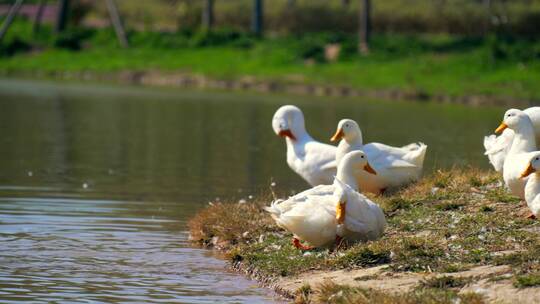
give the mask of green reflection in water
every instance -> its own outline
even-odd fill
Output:
[[[280,193],[304,189],[307,185],[289,169],[285,162],[285,149],[283,141],[272,133],[270,124],[273,113],[282,104],[297,104],[304,110],[308,129],[314,137],[327,142],[340,118],[348,117],[360,122],[366,141],[378,141],[395,145],[403,145],[413,141],[422,141],[429,145],[425,168],[428,173],[436,168],[469,165],[487,168],[488,164],[483,154],[482,140],[498,123],[503,111],[498,108],[472,108],[463,106],[426,103],[371,101],[354,98],[324,98],[215,92],[186,91],[124,87],[68,85],[22,81],[5,80],[0,83],[0,168],[0,183],[5,186],[46,188],[52,191],[89,193],[101,197],[126,197],[143,200],[150,198],[168,199],[193,204],[205,202],[216,197],[227,198],[240,198],[266,191],[271,180],[277,181]]]

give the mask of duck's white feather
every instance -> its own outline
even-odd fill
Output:
[[[311,246],[320,247],[331,245],[335,239],[337,233],[336,208],[340,195],[329,191],[331,186],[335,191],[335,185],[318,186],[317,192],[310,188],[309,194],[301,193],[286,200],[273,202],[271,206],[266,208],[279,226],[291,232],[298,238],[309,243]],[[372,240],[381,236],[386,226],[384,215],[380,207],[358,192],[347,190],[348,194],[343,236],[352,241],[359,241]]]
[[[530,175],[525,188],[525,198],[528,206],[531,211],[536,217],[540,217],[540,176],[538,172]]]
[[[484,155],[487,155],[490,162],[498,173],[503,171],[504,160],[510,149],[514,135],[513,131],[509,129],[505,129],[500,136],[493,135],[485,136],[484,141],[484,146],[486,151]]]
[[[396,147],[376,142],[372,143],[364,144],[363,141],[362,131],[356,122],[350,119],[343,119],[338,124],[337,130],[334,139],[341,138],[336,153],[336,159],[338,166],[343,156],[352,151],[361,150],[366,154],[370,165],[378,173],[374,175],[362,170],[357,176],[358,183],[361,191],[368,192],[379,193],[385,189],[404,185],[418,179],[422,172],[427,146],[422,143],[413,143],[400,147]]]
[[[503,177],[506,186],[512,194],[524,198],[524,190],[527,179],[521,178],[521,174],[526,168],[529,162],[529,153],[537,150],[536,140],[533,125],[529,116],[522,111],[515,109],[510,109],[505,113],[503,122],[514,132],[512,143],[507,155],[506,155],[503,167]]]
[[[484,147],[486,151],[485,153],[488,157],[489,161],[497,172],[503,172],[504,162],[512,144],[514,137],[514,132],[506,128],[500,136],[494,135],[484,136]],[[540,107],[531,107],[522,111],[528,115],[533,125],[536,142],[540,144]]]
[[[417,180],[421,176],[427,146],[422,143],[416,143],[408,145],[403,148],[393,147],[378,143],[371,143],[363,145],[361,149],[366,153],[369,163],[378,174],[374,175],[361,170],[357,176],[360,190],[369,192],[378,193],[383,189],[394,187],[398,187]],[[343,139],[338,147],[338,150],[347,151],[357,149],[353,146],[349,146]]]
[[[292,169],[306,180],[310,185],[314,186],[324,184],[331,184],[337,169],[335,158],[336,147],[315,141],[311,137],[295,140],[287,139],[287,162],[291,169]]]
[[[297,238],[307,242],[311,245],[317,247],[327,246],[333,243],[337,234],[351,241],[376,239],[382,235],[386,225],[384,215],[380,207],[356,190],[356,179],[352,173],[356,168],[347,161],[348,154],[338,170],[338,176],[331,185],[320,185],[293,196],[285,200],[277,200],[271,203],[266,209],[278,225],[294,234]],[[341,203],[345,203],[345,222],[339,225],[336,218],[336,207]],[[366,162],[363,152],[354,152],[350,154],[358,153],[362,155],[361,161]],[[354,187],[350,187],[351,181]]]
[[[324,184],[331,184],[336,173],[337,167],[335,160],[336,147],[316,141],[306,132],[303,113],[299,108],[291,105],[287,105],[279,108],[274,115],[272,122],[272,127],[275,133],[282,136],[286,135],[287,157],[287,163],[291,169],[298,174],[312,186]]]

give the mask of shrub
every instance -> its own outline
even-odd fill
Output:
[[[14,38],[1,44],[0,45],[0,56],[11,56],[17,54],[15,53],[23,52],[27,51],[31,49],[31,47],[29,43],[21,39],[17,38]]]
[[[94,34],[94,30],[79,28],[67,30],[59,34],[54,38],[53,42],[53,46],[60,48],[63,48],[71,50],[79,50],[82,48],[83,42],[89,38]]]

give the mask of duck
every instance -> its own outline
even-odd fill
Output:
[[[511,129],[513,132],[512,144],[506,155],[503,166],[503,178],[506,186],[511,193],[523,199],[525,198],[524,187],[525,189],[526,179],[521,178],[521,174],[528,164],[529,160],[529,153],[537,150],[536,138],[533,125],[529,116],[521,110],[515,109],[508,109],[503,116],[503,121],[495,131],[496,133],[500,133],[507,129]]]
[[[351,151],[362,150],[367,156],[369,162],[378,174],[377,175],[369,174],[365,171],[359,172],[357,178],[361,192],[369,192],[377,194],[382,194],[389,188],[393,188],[402,186],[414,181],[418,180],[422,172],[424,160],[427,149],[427,145],[420,143],[412,143],[403,147],[394,147],[380,143],[376,143],[363,144],[363,139],[361,130],[357,122],[351,119],[343,119],[338,122],[336,133],[331,138],[332,143],[340,140],[337,148],[336,155],[336,162],[339,164],[343,156]]]
[[[484,137],[484,143],[485,153],[494,169],[498,172],[503,173],[504,161],[511,147],[514,136],[514,132],[510,128],[505,128],[499,136],[493,134]],[[537,143],[540,142],[540,107],[531,107],[522,111],[528,115],[533,125],[536,141]]]
[[[344,240],[352,242],[374,240],[381,237],[386,227],[386,221],[382,209],[375,203],[359,192],[355,176],[355,171],[364,170],[372,174],[377,174],[370,165],[364,152],[360,151],[353,151],[344,156],[339,166],[333,183],[329,185],[319,185],[284,200],[276,200],[264,209],[270,214],[278,226],[287,230],[293,234],[293,244],[297,249],[308,250],[317,247],[327,247],[333,244],[339,245]]]
[[[272,121],[272,126],[275,133],[279,136],[285,138],[287,153],[287,163],[290,168],[304,179],[309,184],[312,186],[331,184],[337,171],[337,166],[335,161],[336,147],[331,145],[319,142],[313,139],[306,130],[304,116],[302,112],[298,107],[291,105],[284,105],[277,110],[274,115]]]
[[[534,219],[538,218],[540,215],[540,151],[536,151],[529,154],[529,159],[528,164],[525,170],[521,173],[521,178],[528,178],[525,188],[525,200],[531,212],[526,216],[527,218]]]

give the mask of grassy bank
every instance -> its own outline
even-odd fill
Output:
[[[507,97],[511,100],[540,100],[540,61],[540,43],[500,36],[476,38],[442,35],[409,36],[405,35],[378,35],[373,38],[372,53],[368,56],[359,56],[356,52],[355,35],[325,33],[257,39],[247,34],[231,30],[222,30],[214,32],[185,31],[170,33],[130,32],[131,49],[118,48],[113,31],[82,29],[70,31],[58,37],[53,36],[46,27],[36,38],[32,36],[30,23],[16,22],[0,48],[0,74],[46,76],[62,74],[77,75],[84,79],[93,74],[105,75],[130,71],[149,71],[164,75],[177,73],[202,76],[220,80],[250,79],[281,84],[335,85],[367,91],[390,90],[409,93],[425,98],[441,95],[453,97],[473,95]],[[325,48],[331,44],[339,45],[341,50],[335,62],[325,57]]]
[[[256,278],[268,283],[303,302],[367,303],[453,303],[458,298],[464,303],[482,303],[492,297],[508,300],[540,295],[540,253],[539,222],[525,218],[528,209],[522,202],[506,193],[494,173],[474,170],[455,170],[436,173],[416,184],[388,196],[372,198],[385,210],[389,227],[381,240],[354,245],[339,251],[318,250],[304,253],[292,247],[290,235],[277,227],[261,207],[270,203],[271,198],[262,198],[254,202],[227,204],[217,203],[207,207],[190,221],[191,238],[200,244],[214,246],[226,251],[232,263]],[[509,291],[503,295],[494,293],[505,288]],[[475,294],[480,287],[484,290],[487,294]]]

